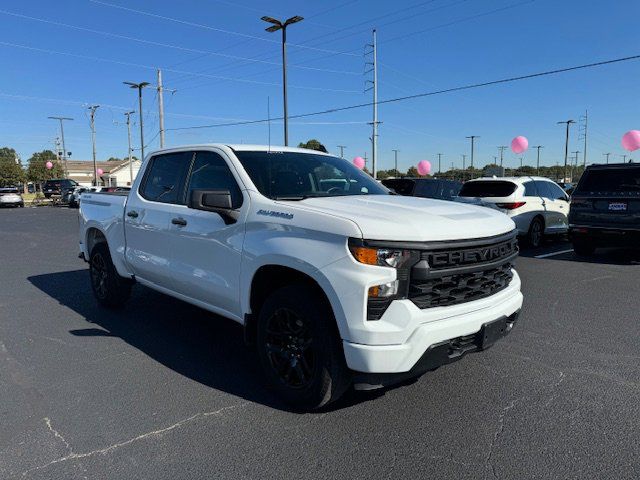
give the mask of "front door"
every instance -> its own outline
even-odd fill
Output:
[[[548,233],[562,233],[568,231],[568,218],[569,208],[568,195],[555,183],[548,181],[537,182],[543,184],[544,194],[544,198],[546,206],[548,220],[546,225]]]
[[[171,250],[168,245],[168,239],[171,227],[171,221],[181,209],[185,208],[182,202],[185,182],[194,152],[177,152],[163,154],[151,157],[144,177],[138,188],[129,195],[124,215],[126,242],[126,259],[136,277],[173,290],[169,264]]]
[[[241,253],[245,233],[243,220],[249,205],[249,198],[244,196],[239,182],[231,171],[225,154],[221,151],[196,151],[184,195],[184,207],[178,218],[180,222],[170,225],[170,235],[171,265],[176,291],[188,297],[205,303],[224,314],[240,317],[240,299],[239,288]],[[234,223],[217,213],[193,209],[187,206],[194,190],[230,190],[233,208],[240,211],[240,219]]]

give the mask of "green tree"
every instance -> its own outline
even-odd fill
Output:
[[[317,139],[311,139],[305,143],[300,142],[298,146],[300,148],[304,148],[319,151],[326,153],[327,153],[327,150],[324,145],[320,143]]]
[[[418,171],[416,167],[412,165],[407,171],[407,176],[412,177],[416,177],[420,176]]]
[[[17,157],[15,150],[7,147],[0,148],[0,187],[11,186],[16,186],[24,181],[24,172],[21,167],[20,163],[16,161]]]
[[[106,161],[111,162],[118,162],[122,161],[122,159],[115,157],[111,157]]]
[[[57,178],[63,178],[64,174],[63,168],[54,152],[50,150],[45,150],[41,152],[35,152],[28,161],[27,176],[26,174],[28,180],[40,184],[47,180]],[[53,163],[53,168],[49,170],[45,167],[47,162]]]

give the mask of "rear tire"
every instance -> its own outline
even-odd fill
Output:
[[[257,349],[261,365],[270,384],[283,401],[296,408],[306,410],[317,409],[334,401],[341,397],[351,383],[351,375],[345,361],[342,345],[331,308],[314,290],[306,286],[290,285],[277,290],[267,298],[258,315],[257,336]]]
[[[98,243],[93,248],[90,254],[89,267],[91,286],[95,297],[100,304],[107,308],[118,308],[123,306],[130,297],[132,285],[132,281],[122,277],[117,273],[112,261],[109,249],[106,243]]]
[[[572,245],[573,243],[573,249],[576,254],[580,256],[584,256],[585,257],[593,255],[595,251],[595,247],[593,243],[588,240],[573,240]]]
[[[532,248],[537,248],[541,245],[544,233],[544,223],[540,217],[535,217],[531,222],[529,230],[527,234],[527,244]]]

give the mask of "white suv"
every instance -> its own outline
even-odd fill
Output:
[[[526,176],[524,177],[486,178],[477,179],[465,183],[460,192],[459,197],[476,198],[484,204],[492,204],[505,213],[515,222],[519,236],[526,238],[530,246],[535,247],[539,246],[544,235],[561,234],[567,233],[568,229],[569,197],[559,185],[547,178]]]

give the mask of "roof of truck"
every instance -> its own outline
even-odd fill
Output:
[[[166,151],[215,147],[221,148],[226,147],[230,148],[235,151],[262,151],[266,152],[270,151],[275,152],[288,152],[309,153],[329,155],[329,154],[315,150],[277,145],[266,145],[244,144],[207,143],[202,144],[182,145],[153,151],[154,154]]]

